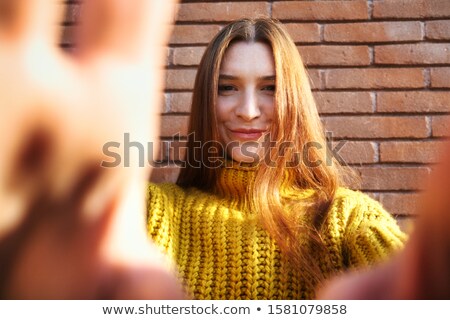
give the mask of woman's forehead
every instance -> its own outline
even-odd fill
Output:
[[[275,68],[273,55],[271,47],[267,44],[259,42],[248,42],[240,41],[232,44],[226,51],[221,65],[220,72],[222,74],[237,76],[241,74],[249,73],[256,74],[261,77],[274,76],[275,74]]]

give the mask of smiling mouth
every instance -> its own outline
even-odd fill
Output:
[[[255,129],[235,129],[233,130],[229,129],[231,136],[237,140],[257,140],[268,131],[265,130]]]

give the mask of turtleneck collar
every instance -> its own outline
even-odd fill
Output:
[[[237,207],[246,207],[249,203],[249,190],[254,189],[256,175],[259,165],[257,164],[241,163],[230,160],[227,160],[219,170],[215,186],[214,193],[218,194],[227,199],[232,201]],[[279,192],[282,197],[287,198],[302,198],[311,196],[313,190],[301,190],[297,187],[294,186],[292,181],[289,177],[289,173],[286,169],[284,176]]]
[[[248,191],[253,188],[258,165],[236,162],[228,159],[219,170],[215,187],[218,194],[227,198],[232,198],[238,201],[242,201],[247,202]]]

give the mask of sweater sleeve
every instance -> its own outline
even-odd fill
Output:
[[[400,229],[394,218],[384,209],[380,203],[372,199],[368,196],[358,192],[358,196],[354,200],[348,219],[342,247],[343,252],[344,262],[348,268],[359,268],[369,266],[386,260],[403,247],[407,237]]]

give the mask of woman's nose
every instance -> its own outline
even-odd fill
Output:
[[[250,121],[254,119],[259,117],[261,115],[261,111],[259,106],[258,104],[258,100],[255,93],[254,92],[250,92],[245,94],[240,102],[235,111],[236,115],[246,121]]]

